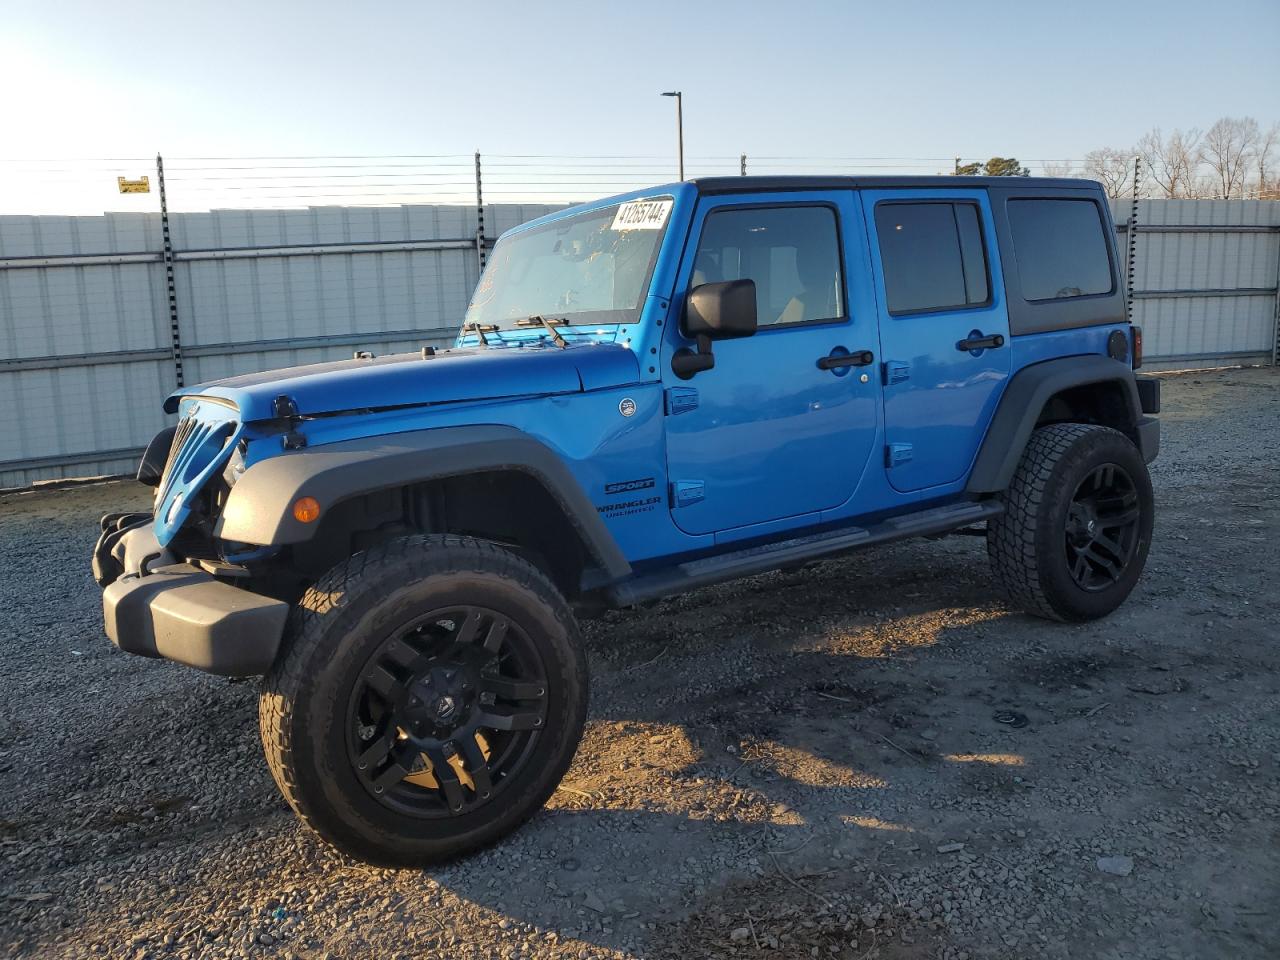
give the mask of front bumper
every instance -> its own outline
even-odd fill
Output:
[[[290,605],[231,585],[190,564],[174,562],[171,555],[151,549],[155,541],[149,522],[128,530],[113,543],[112,553],[123,568],[122,574],[103,589],[104,625],[108,637],[123,651],[153,658],[164,658],[216,674],[228,676],[252,676],[266,673],[276,657]],[[95,554],[95,570],[102,565],[101,557]]]

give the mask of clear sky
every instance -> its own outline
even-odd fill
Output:
[[[663,156],[674,152],[673,103],[657,94],[670,88],[684,91],[687,155],[912,158],[1015,156],[1028,160],[1077,158],[1098,145],[1129,146],[1150,127],[1208,126],[1220,115],[1252,115],[1264,125],[1280,117],[1280,7],[1278,0],[1149,0],[1036,3],[818,2],[601,2],[377,3],[102,0],[0,0],[0,89],[5,90],[0,158],[145,158],[159,151],[175,157],[490,153]]]

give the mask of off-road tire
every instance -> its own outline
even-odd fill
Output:
[[[263,683],[260,699],[260,733],[269,768],[286,801],[306,824],[337,849],[362,861],[389,866],[420,866],[453,858],[489,844],[519,826],[549,799],[569,766],[581,736],[588,700],[587,666],[577,626],[563,597],[537,568],[496,544],[464,537],[433,535],[401,538],[357,554],[327,572],[307,591],[290,616],[279,656]],[[347,752],[348,703],[356,678],[373,650],[404,620],[454,602],[481,603],[517,623],[536,645],[546,669],[547,718],[527,762],[517,768],[499,796],[464,815],[433,820],[416,818],[381,805],[358,780]]]
[[[1141,575],[1150,545],[1154,515],[1154,498],[1147,467],[1134,443],[1119,430],[1097,425],[1060,422],[1034,430],[1008,489],[1002,495],[1005,512],[988,523],[987,547],[995,578],[1009,600],[1030,614],[1058,621],[1086,621],[1108,615],[1127,598]],[[1072,577],[1065,545],[1068,513],[1074,493],[1090,473],[1107,464],[1117,464],[1132,479],[1139,510],[1135,547],[1117,582],[1091,593],[1081,588]]]

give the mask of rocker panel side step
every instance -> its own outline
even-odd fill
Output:
[[[992,518],[1004,510],[995,499],[936,507],[890,518],[866,527],[853,526],[818,534],[790,539],[691,561],[623,581],[609,589],[614,605],[625,606],[680,593],[729,580],[766,572],[793,564],[833,556],[867,546],[910,537],[941,534]]]

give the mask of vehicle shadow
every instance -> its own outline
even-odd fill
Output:
[[[976,792],[1012,806],[1020,799],[1022,782],[1039,774],[1021,743],[1055,715],[1030,664],[1058,630],[1006,611],[993,597],[979,543],[958,537],[956,543],[897,545],[837,561],[759,577],[603,617],[583,625],[593,668],[591,716],[574,765],[546,808],[512,836],[460,862],[425,871],[374,871],[336,856],[282,811],[272,785],[241,735],[225,748],[217,736],[203,734],[205,770],[219,770],[221,752],[240,762],[237,787],[219,777],[218,789],[241,791],[233,811],[252,827],[243,841],[210,822],[207,834],[166,835],[161,823],[138,828],[146,846],[188,848],[184,901],[190,914],[225,900],[227,846],[246,843],[267,885],[300,876],[310,885],[362,884],[374,873],[394,888],[396,924],[413,932],[415,946],[453,956],[465,938],[534,930],[606,949],[668,955],[652,945],[698,916],[740,913],[736,891],[761,886],[816,904],[837,891],[867,902],[888,901],[881,873],[909,852],[918,859],[971,827],[971,814],[950,802]],[[167,728],[227,731],[226,697],[200,696],[139,705],[138,713]],[[76,902],[74,925],[118,922],[146,897],[147,884],[101,888],[92,899]],[[347,950],[331,928],[309,927],[304,914],[291,936],[297,948]],[[991,633],[1025,637],[1027,661],[1001,662],[984,649]],[[202,796],[201,768],[180,768],[169,789],[176,795]],[[1021,711],[1031,726],[1015,729],[992,721],[997,709]],[[209,686],[210,680],[174,674],[174,683]],[[249,701],[252,692],[238,684],[236,701]],[[156,722],[157,709],[174,715]]]
[[[540,930],[555,930],[604,947],[623,949],[708,911],[740,915],[739,892],[764,884],[799,894],[795,882],[884,901],[887,892],[868,864],[887,866],[909,851],[916,860],[972,826],[964,811],[950,809],[944,799],[976,792],[1014,804],[1038,771],[1021,750],[1022,723],[1051,718],[1032,692],[1043,689],[1033,668],[985,662],[984,637],[994,630],[1037,635],[1039,622],[1010,613],[994,600],[977,542],[948,547],[910,545],[720,587],[595,620],[586,629],[594,669],[592,715],[583,745],[560,793],[515,837],[458,865],[429,873],[449,894]],[[1017,729],[992,718],[1004,709],[1019,717]],[[825,898],[815,890],[810,907]]]

